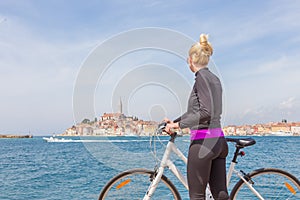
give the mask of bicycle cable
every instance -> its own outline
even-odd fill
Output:
[[[155,166],[157,166],[160,161],[160,160],[157,155],[156,144],[155,138],[157,134],[158,130],[158,127],[155,132],[150,138],[150,150],[153,156],[155,162]]]
[[[157,155],[157,147],[156,142],[158,141],[164,148],[165,150],[166,146],[160,138],[159,136],[162,131],[160,127],[158,127],[155,131],[153,135],[150,138],[150,149],[155,161],[156,167],[161,161]]]

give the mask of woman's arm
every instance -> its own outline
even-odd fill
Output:
[[[194,102],[189,104],[188,112],[185,113],[180,117],[174,120],[174,122],[179,122],[179,127],[182,128],[190,128],[195,127],[201,124],[210,122],[212,110],[212,99],[211,90],[209,84],[202,74],[198,74],[193,89],[194,95],[193,93],[190,97],[189,102]]]

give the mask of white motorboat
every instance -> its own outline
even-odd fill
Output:
[[[74,140],[70,139],[58,138],[52,137],[46,138],[48,137],[43,137],[44,140],[48,142],[71,142]]]
[[[276,132],[272,132],[271,131],[270,136],[293,136],[293,133],[292,132],[278,131]]]

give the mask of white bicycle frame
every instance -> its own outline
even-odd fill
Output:
[[[187,159],[184,155],[177,147],[174,142],[170,141],[169,141],[167,145],[162,159],[156,175],[154,179],[149,187],[147,192],[144,197],[143,200],[150,200],[152,195],[155,191],[159,183],[164,172],[165,167],[168,167],[170,170],[178,179],[185,187],[188,191],[188,185],[186,177],[182,175],[182,174],[171,160],[170,157],[172,152],[174,152],[187,166]],[[233,173],[234,173],[241,179],[245,182],[245,183],[250,189],[260,200],[264,200],[264,199],[252,186],[246,179],[245,181],[244,175],[235,169],[236,162],[231,162],[228,172],[227,177],[227,187],[228,187]],[[206,189],[206,199],[209,200],[213,200],[213,198],[208,185]]]

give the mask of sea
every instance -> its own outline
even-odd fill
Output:
[[[46,142],[42,137],[38,137],[19,139],[0,139],[0,200],[31,199],[44,200],[98,199],[101,190],[111,178],[122,171],[134,168],[143,168],[154,169],[162,155],[164,148],[168,141],[169,136],[163,136],[159,137],[67,137],[64,142]],[[299,154],[300,150],[300,137],[283,137],[265,136],[261,137],[255,136],[256,144],[252,146],[244,148],[245,156],[238,159],[238,163],[237,168],[242,170],[247,173],[255,169],[266,167],[280,168],[285,170],[300,178],[300,158]],[[175,142],[180,150],[187,156],[189,145],[189,136],[177,137]],[[183,185],[176,180],[173,174],[166,170],[166,175],[172,182],[173,180],[183,199],[188,199],[188,194]],[[179,169],[184,175],[186,172],[186,167],[182,161],[173,155],[172,158]],[[234,149],[234,144],[229,144],[229,154],[227,160],[227,166],[229,166]]]

